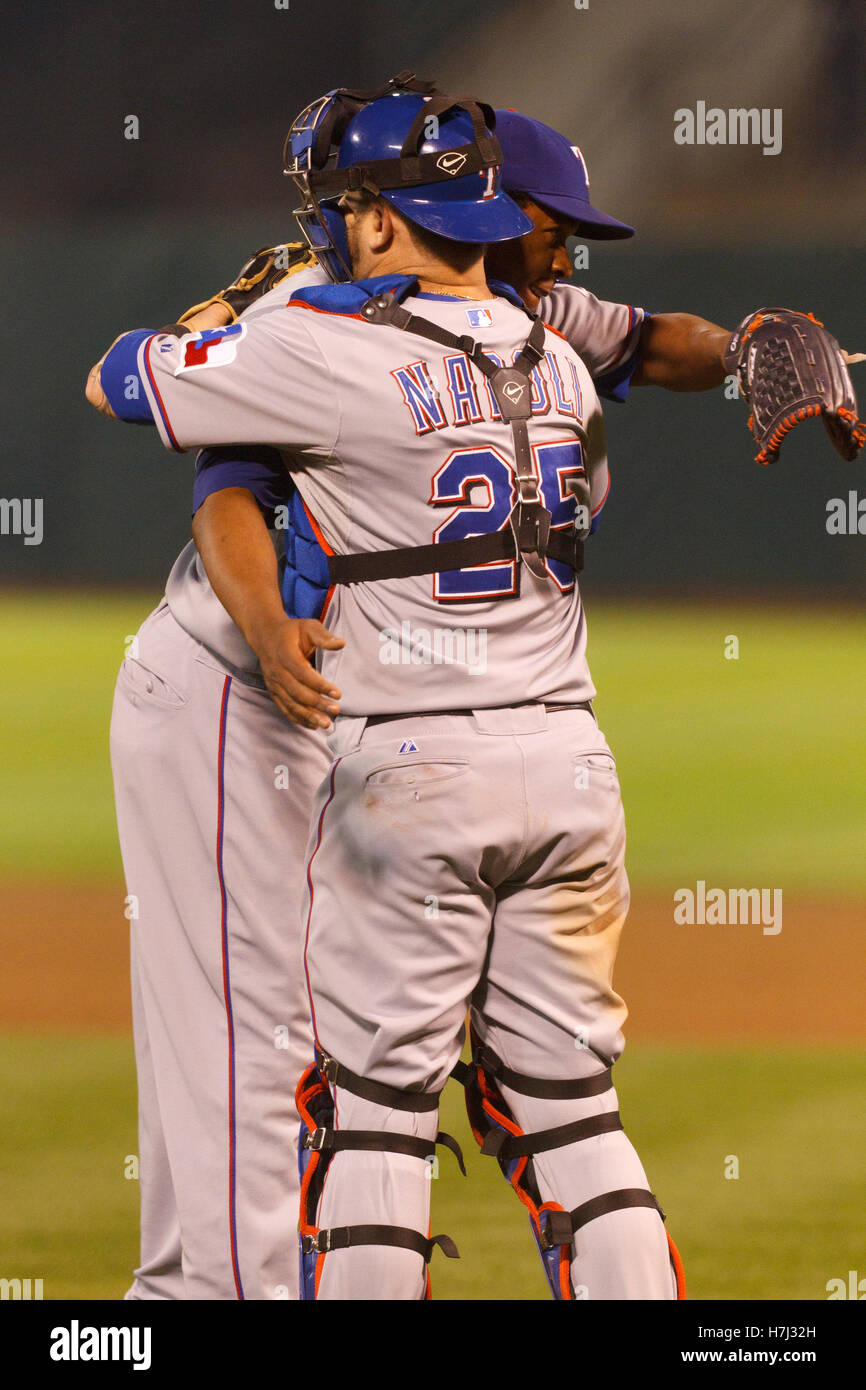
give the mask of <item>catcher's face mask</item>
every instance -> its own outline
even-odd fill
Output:
[[[483,243],[524,235],[532,224],[500,187],[502,152],[493,131],[495,117],[492,108],[469,97],[455,99],[436,90],[435,84],[405,71],[374,92],[337,89],[311,104],[296,118],[283,147],[284,172],[293,179],[303,201],[295,215],[304,236],[330,278],[339,282],[353,277],[339,201],[345,192],[360,191],[385,197],[410,220],[457,241]],[[413,97],[407,104],[383,99]]]

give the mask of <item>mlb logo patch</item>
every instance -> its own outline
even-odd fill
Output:
[[[489,310],[478,308],[465,310],[469,326],[476,328],[488,326],[492,325],[492,316]]]
[[[414,739],[410,739],[404,740],[398,751],[398,755],[411,753],[420,751]]]
[[[221,329],[210,329],[189,335],[182,340],[182,353],[181,360],[175,371],[175,375],[198,369],[228,365],[235,360],[238,344],[246,332],[246,325],[239,322]]]

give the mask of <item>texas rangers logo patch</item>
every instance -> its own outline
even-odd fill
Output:
[[[239,322],[220,329],[208,329],[189,335],[182,340],[182,351],[181,360],[175,370],[175,375],[203,368],[225,366],[235,360],[238,344],[245,334],[247,326]]]

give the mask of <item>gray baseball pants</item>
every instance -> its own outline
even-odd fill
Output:
[[[612,986],[613,965],[628,904],[623,810],[614,759],[592,713],[583,709],[552,711],[535,704],[508,709],[378,720],[340,718],[330,738],[332,769],[317,793],[308,848],[305,954],[316,1039],[320,1052],[357,1076],[405,1093],[441,1091],[462,1049],[467,1008],[480,1038],[510,1070],[542,1079],[590,1078],[621,1055],[626,1008]],[[333,1153],[310,1230],[325,1232],[355,1226],[388,1226],[429,1233],[430,1163],[411,1153],[347,1150]],[[670,1299],[677,1296],[665,1229],[658,1212],[645,1206],[610,1211],[585,1224],[576,1235],[569,1276],[577,1296],[592,1299]],[[624,1131],[617,1129],[554,1148],[531,1160],[540,1197],[569,1211],[617,1189],[648,1189],[645,1172]],[[422,1253],[375,1242],[328,1249],[328,1237],[315,1237],[317,1299],[416,1299],[425,1297],[426,1271]],[[432,1143],[437,1132],[438,1110],[410,1111],[367,1099],[338,1081],[332,1087],[335,1129],[416,1136]],[[579,1099],[537,1099],[502,1085],[501,1092],[520,1128],[528,1134],[617,1109],[614,1089]]]
[[[297,1215],[298,1203],[296,1082],[313,1046],[303,976],[300,922],[303,864],[312,795],[329,764],[324,739],[286,722],[265,691],[236,677],[180,627],[164,602],[145,620],[118,677],[111,729],[111,753],[130,922],[133,1019],[139,1094],[141,1257],[128,1297],[139,1299],[292,1299],[298,1297]]]

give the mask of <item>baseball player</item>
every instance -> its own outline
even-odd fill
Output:
[[[301,960],[301,865],[313,792],[328,767],[324,739],[286,720],[264,686],[257,658],[216,597],[190,542],[171,569],[164,598],[138,631],[118,676],[111,726],[111,752],[118,826],[131,912],[131,979],[138,1088],[141,1221],[141,1260],[127,1297],[135,1299],[277,1299],[298,1297],[296,1153],[299,1121],[293,1095],[298,1073],[309,1060],[312,1038]],[[308,259],[295,253],[292,284],[310,283]],[[248,288],[227,296],[242,309]],[[268,558],[276,570],[276,557],[268,539]]]
[[[291,933],[272,930],[284,900],[292,900],[285,858],[278,874],[262,848],[261,823],[245,814],[257,787],[270,787],[272,767],[291,777],[291,795],[268,799],[269,825],[289,856],[300,849],[311,790],[325,763],[321,739],[284,727],[265,698],[254,655],[215,598],[192,546],[187,548],[171,575],[165,602],[146,624],[119,681],[112,740],[121,835],[128,878],[148,885],[149,916],[164,927],[143,937],[153,955],[186,934],[196,945],[185,953],[185,970],[204,977],[223,974],[223,1009],[197,1010],[199,1043],[207,1026],[209,1055],[224,1058],[228,1039],[230,1087],[209,1086],[210,1124],[198,1134],[186,1123],[172,1157],[181,1179],[173,1181],[163,1128],[178,1128],[177,1109],[156,1104],[160,1073],[163,1096],[179,1083],[172,1066],[152,1067],[141,983],[135,990],[142,1126],[142,1263],[131,1297],[294,1297],[294,1269],[285,1262],[294,1215],[284,1157],[295,1121],[293,1109],[272,1103],[304,1042],[305,1024],[291,952]],[[553,130],[513,113],[499,112],[497,123],[505,150],[504,180],[535,223],[523,241],[500,244],[497,273],[511,280],[530,304],[571,268],[564,251],[565,235],[629,235],[631,230],[590,206],[581,154]],[[546,302],[545,317],[557,321],[582,351],[603,393],[622,399],[630,377],[684,389],[713,385],[724,374],[715,347],[729,334],[688,315],[649,316],[563,285]],[[199,329],[285,306],[286,285],[266,292],[276,279],[272,257],[255,257],[241,283],[184,320]],[[221,877],[199,837],[191,843],[153,810],[175,800],[179,789],[202,824],[219,799],[218,839],[227,820],[231,828],[230,909],[223,907]],[[207,552],[209,531],[231,520],[233,533],[262,520],[249,491],[219,488],[220,462],[212,460],[197,521],[199,545]],[[290,718],[326,726],[329,701],[314,709],[321,686],[299,690],[296,680],[317,681],[304,660],[294,674],[279,662],[270,682],[273,695]],[[146,698],[156,682],[184,686],[191,669],[208,698],[165,705]],[[171,1017],[155,963],[150,970],[150,1011]],[[184,1167],[193,1179],[181,1195],[188,1248],[182,1269],[177,1187],[183,1187]],[[203,1079],[194,1047],[182,1059],[192,1066],[181,1083],[194,1091]],[[209,1152],[214,1179],[204,1194],[195,1182],[202,1152]],[[270,502],[287,498],[286,475],[277,463]],[[289,288],[325,278],[302,262]],[[231,989],[229,966],[237,953],[242,958],[243,988]],[[175,1028],[161,1028],[162,1046],[172,1032],[182,1039],[190,1034],[181,1010]],[[142,775],[141,719],[148,720],[148,777]],[[296,1026],[274,1025],[276,1051],[269,1048],[269,1019],[285,1014]],[[224,772],[240,765],[232,750],[244,748],[245,782]],[[197,1249],[208,1280],[200,1282],[192,1250]],[[198,1225],[208,1230],[204,1243],[190,1239]],[[224,757],[212,756],[217,728]],[[182,1051],[175,1040],[162,1063]],[[195,852],[198,872],[190,874],[190,852]],[[202,736],[202,706],[211,713]],[[273,764],[276,749],[288,761]],[[219,914],[220,937],[211,928]]]
[[[134,1024],[139,1082],[141,1181],[141,1259],[130,1298],[267,1298],[297,1295],[297,1263],[291,1252],[297,1217],[297,1187],[284,1155],[297,1147],[297,1115],[290,1092],[312,1044],[296,935],[285,930],[302,886],[302,859],[312,794],[327,765],[324,741],[286,724],[266,694],[257,658],[215,595],[192,543],[171,570],[164,600],[141,628],[118,678],[111,739],[119,830],[128,886],[136,904],[131,933]],[[254,258],[233,288],[183,317],[190,329],[201,330],[284,306],[288,290],[327,279],[294,249],[288,283],[271,255]],[[579,344],[603,370],[609,357],[631,357],[637,314],[578,293],[574,300],[592,313],[571,316]],[[249,521],[250,494],[232,490],[206,494],[197,515],[200,543],[230,515],[235,538]],[[574,197],[571,149],[566,166],[552,137],[534,179],[524,160],[513,163],[525,187],[560,188],[564,197]],[[284,712],[327,724],[327,715],[285,701]],[[288,503],[288,477],[280,467],[276,480],[274,502]],[[583,198],[585,216],[606,219]],[[558,246],[556,274],[569,273]],[[547,255],[551,238],[543,230],[540,250]],[[210,469],[206,485],[215,487],[219,470]],[[284,847],[280,858],[267,849],[272,841]],[[283,667],[278,698],[291,676]],[[516,153],[518,130],[507,130]]]
[[[437,1096],[459,1056],[465,1010],[472,1001],[480,1048],[472,1085],[475,1127],[498,1137],[496,1153],[528,1207],[555,1294],[568,1297],[584,1287],[594,1298],[674,1297],[677,1280],[657,1203],[618,1119],[609,1068],[621,1049],[624,1008],[609,981],[627,901],[621,804],[613,759],[594,719],[579,594],[580,538],[607,495],[607,468],[598,398],[585,365],[564,340],[549,342],[516,296],[492,295],[483,275],[482,245],[528,232],[530,223],[498,187],[502,155],[478,104],[403,93],[367,102],[341,132],[339,169],[310,171],[310,185],[344,187],[354,285],[298,291],[284,312],[204,335],[129,334],[111,349],[93,386],[121,418],[154,420],[167,447],[222,445],[239,438],[280,450],[319,551],[291,556],[310,585],[330,580],[325,616],[347,645],[321,651],[321,675],[342,693],[329,773],[319,789],[311,834],[306,964],[319,1060],[298,1091],[309,1140],[302,1200],[305,1276],[321,1297],[419,1298],[426,1289],[428,1153],[436,1138]],[[251,573],[231,607],[250,637],[277,623],[275,574]],[[375,197],[351,178],[359,164],[383,192]],[[439,134],[425,140],[429,116],[439,116]],[[429,377],[433,371],[448,387],[437,395]]]

